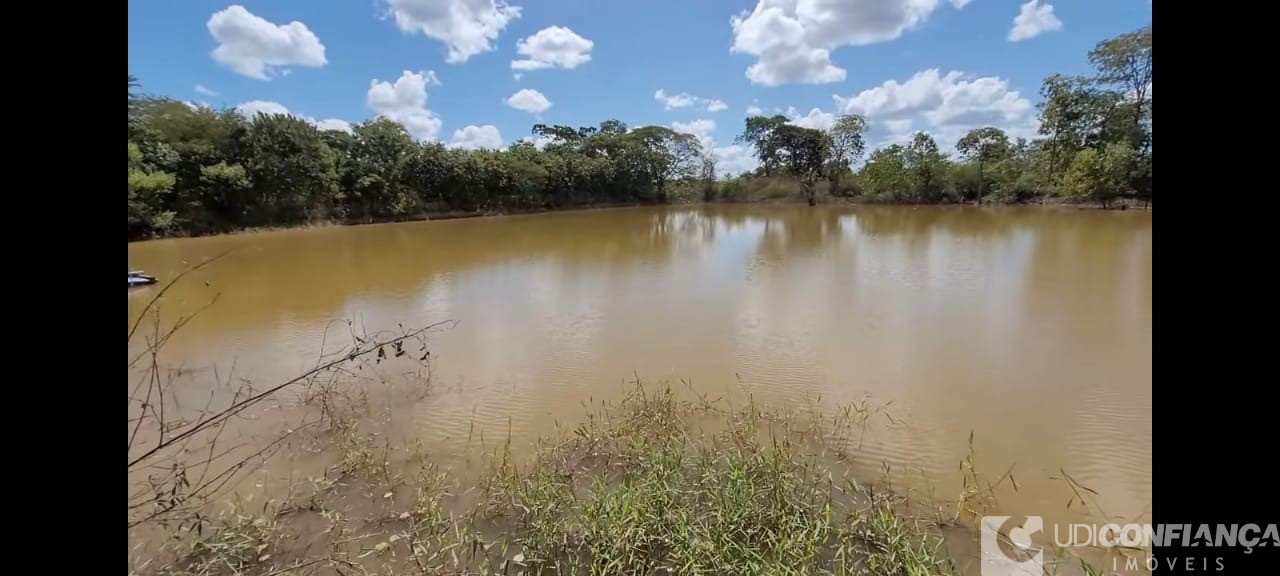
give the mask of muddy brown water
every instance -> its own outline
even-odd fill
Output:
[[[171,289],[160,302],[162,318],[174,320],[218,299],[167,342],[161,361],[182,370],[184,386],[196,392],[231,373],[262,383],[282,381],[308,367],[345,319],[368,331],[457,320],[456,327],[431,337],[431,388],[395,398],[394,431],[442,455],[475,449],[478,435],[522,445],[581,419],[587,404],[619,399],[631,379],[674,382],[710,397],[774,407],[829,407],[865,401],[886,411],[880,432],[862,441],[855,461],[869,472],[887,470],[893,484],[950,498],[962,490],[961,466],[972,436],[981,471],[996,477],[1012,466],[1019,488],[1000,493],[999,512],[1063,520],[1100,515],[1125,521],[1148,519],[1151,511],[1151,213],[1036,208],[711,206],[614,209],[458,220],[299,230],[129,244],[129,266],[168,280],[193,263],[232,251]],[[1062,471],[1097,493],[1094,512],[1066,508],[1073,490],[1060,478]],[[129,292],[129,313],[132,320],[159,285]]]

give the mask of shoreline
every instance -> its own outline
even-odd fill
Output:
[[[727,201],[677,200],[665,203],[601,203],[559,208],[520,208],[498,211],[467,211],[455,210],[428,212],[405,217],[333,220],[324,220],[294,225],[250,227],[209,234],[189,235],[171,235],[127,240],[128,244],[166,240],[202,238],[335,227],[347,227],[399,223],[454,220],[566,212],[577,212],[608,209],[650,206],[681,206],[751,205],[778,206],[785,205],[806,206],[806,200],[800,196],[755,200]],[[1096,202],[1077,202],[1062,198],[1046,198],[1030,202],[993,202],[980,204],[947,202],[935,203],[867,202],[855,198],[829,197],[819,201],[817,205],[908,207],[940,207],[1041,208],[1120,211],[1135,210],[1151,212],[1151,204],[1128,200],[1118,201],[1106,207]]]
[[[735,408],[719,399],[681,395],[666,383],[647,388],[636,380],[623,400],[590,409],[574,429],[539,439],[533,453],[517,458],[508,443],[483,452],[475,469],[459,469],[408,446],[382,447],[376,433],[360,428],[369,415],[357,407],[341,405],[326,434],[335,460],[320,477],[298,484],[286,499],[210,500],[231,504],[223,513],[211,513],[188,528],[151,537],[170,546],[130,556],[131,565],[157,568],[166,575],[205,574],[218,567],[237,573],[275,574],[311,566],[432,574],[547,573],[674,573],[680,566],[692,572],[816,572],[894,576],[899,574],[958,575],[977,558],[977,520],[997,505],[996,492],[1009,473],[993,482],[975,468],[973,446],[964,462],[967,482],[955,501],[895,490],[888,480],[856,476],[849,464],[860,453],[841,442],[861,437],[880,408],[853,407],[830,414],[771,409],[753,404]],[[1070,551],[1087,576],[1110,557]],[[829,421],[835,441],[819,431]]]

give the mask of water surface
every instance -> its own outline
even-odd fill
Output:
[[[469,435],[510,436],[516,446],[581,418],[586,403],[619,398],[630,379],[686,381],[699,393],[778,407],[830,406],[867,399],[889,412],[883,432],[864,442],[858,463],[871,471],[887,464],[895,482],[953,497],[961,488],[959,469],[972,433],[982,471],[997,476],[1013,465],[1020,490],[1001,495],[1000,506],[1011,514],[1063,515],[1071,491],[1057,477],[1063,470],[1098,493],[1096,504],[1112,517],[1132,519],[1149,513],[1151,474],[1151,213],[1007,208],[816,207],[716,206],[621,209],[447,221],[327,228],[130,244],[128,265],[167,280],[191,264],[233,249],[227,257],[195,273],[165,296],[161,309],[169,320],[193,312],[217,296],[217,302],[185,326],[165,348],[165,360],[184,369],[194,390],[231,370],[260,382],[280,381],[315,363],[327,327],[347,318],[369,331],[455,319],[458,326],[434,337],[431,390],[401,400],[400,431],[442,454],[470,448]],[[158,286],[130,292],[131,319]]]

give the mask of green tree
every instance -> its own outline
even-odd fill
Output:
[[[947,167],[946,157],[940,151],[933,137],[925,132],[917,132],[903,152],[904,163],[911,183],[911,199],[916,202],[935,202],[941,199]]]
[[[822,173],[829,156],[830,144],[826,134],[820,131],[788,124],[784,124],[775,128],[770,139],[775,143],[779,161],[789,174],[796,178],[810,206],[816,205],[816,190],[814,184]]]
[[[1093,81],[1085,77],[1054,74],[1045,79],[1041,89],[1040,120],[1039,134],[1049,136],[1048,147],[1049,158],[1048,175],[1051,181],[1057,176],[1061,166],[1070,161],[1076,151],[1096,141],[1111,104],[1106,96],[1097,90]]]
[[[336,159],[318,129],[306,121],[291,116],[259,114],[250,124],[243,138],[244,167],[253,185],[254,205],[248,207],[249,225],[294,224],[328,216],[332,212],[334,202],[338,197]]]
[[[1008,157],[1010,144],[1007,136],[1002,130],[992,127],[985,127],[971,130],[957,142],[956,149],[964,157],[971,162],[976,162],[978,167],[977,188],[977,200],[979,204],[982,200],[985,179],[984,168],[985,163],[998,161]]]
[[[419,197],[414,191],[409,167],[417,147],[405,128],[400,124],[385,118],[378,118],[353,126],[353,136],[344,167],[346,173],[341,180],[346,184],[345,199],[349,210],[363,219],[408,214],[417,204]],[[338,137],[325,137],[324,140],[331,140]]]
[[[1089,52],[1089,59],[1097,71],[1097,81],[1104,85],[1118,86],[1127,99],[1132,101],[1135,109],[1130,119],[1136,131],[1141,131],[1141,124],[1145,114],[1150,115],[1147,107],[1152,81],[1152,29],[1150,25],[1133,32],[1127,33],[1099,42],[1094,49]]]
[[[905,157],[905,148],[897,143],[889,146],[873,151],[860,171],[860,176],[864,192],[874,200],[881,201],[907,200],[911,184]]]
[[[695,177],[702,167],[705,153],[697,137],[691,134],[678,132],[662,126],[647,126],[633,130],[629,136],[640,142],[662,156],[660,161],[661,175],[664,181]]]
[[[1107,145],[1103,150],[1088,148],[1080,150],[1074,157],[1063,178],[1064,189],[1071,195],[1077,198],[1098,202],[1105,208],[1127,191],[1128,182],[1133,165],[1133,150],[1124,144],[1115,143]]]
[[[837,118],[832,126],[827,132],[831,145],[831,162],[829,168],[829,175],[832,193],[840,193],[840,176],[862,157],[865,151],[865,144],[864,135],[868,129],[868,125],[863,117],[858,115],[842,115]]]
[[[174,222],[174,212],[160,208],[165,204],[165,196],[170,193],[175,182],[174,175],[152,169],[144,163],[142,152],[134,142],[128,142],[128,196],[129,234],[130,238],[164,233]]]
[[[601,123],[598,130],[599,134],[618,135],[626,134],[628,130],[627,126],[624,122],[614,119],[609,119]]]
[[[751,116],[745,119],[745,130],[735,138],[735,142],[742,144],[750,144],[754,149],[756,158],[760,161],[766,176],[771,175],[773,169],[778,166],[780,160],[778,154],[779,146],[774,134],[779,127],[786,125],[790,120],[784,115],[776,115],[771,117],[759,116]]]

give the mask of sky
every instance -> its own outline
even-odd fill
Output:
[[[1050,73],[1089,74],[1088,51],[1099,41],[1151,23],[1151,0],[396,0],[317,1],[313,0],[129,0],[129,72],[140,80],[144,92],[217,108],[235,107],[244,112],[290,113],[328,129],[342,129],[380,115],[402,123],[413,137],[466,148],[497,148],[529,136],[533,123],[587,126],[615,117],[631,126],[662,125],[697,135],[716,158],[720,172],[737,173],[756,166],[748,149],[732,142],[749,114],[785,114],[802,127],[827,128],[839,114],[858,113],[868,118],[870,148],[907,140],[915,131],[931,132],[945,151],[970,128],[995,125],[1014,136],[1033,137],[1041,82]]]

